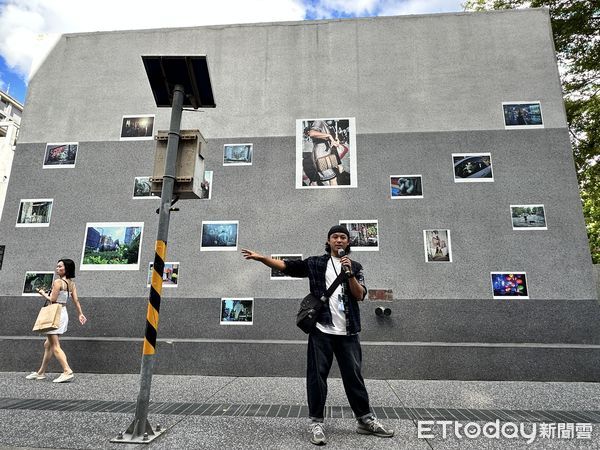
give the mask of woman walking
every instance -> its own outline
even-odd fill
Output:
[[[46,333],[47,337],[44,343],[44,353],[41,365],[37,372],[33,372],[26,377],[27,379],[38,380],[46,379],[45,372],[48,364],[54,355],[62,367],[63,373],[52,382],[61,383],[71,381],[74,377],[73,372],[68,363],[66,355],[60,345],[59,336],[66,332],[68,324],[67,300],[71,298],[74,303],[78,313],[79,322],[83,325],[87,320],[82,311],[80,303],[78,298],[76,286],[73,280],[75,277],[75,263],[70,259],[62,259],[58,261],[55,271],[58,277],[54,281],[52,285],[52,289],[49,295],[41,289],[37,292],[42,296],[52,303],[56,302],[62,305],[60,324],[59,328]]]

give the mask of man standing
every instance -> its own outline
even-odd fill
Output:
[[[361,434],[369,434],[381,437],[393,437],[393,430],[386,430],[371,411],[367,392],[361,372],[362,354],[358,334],[361,328],[358,301],[362,301],[367,293],[362,272],[362,266],[347,256],[350,252],[349,233],[346,227],[339,225],[329,229],[325,248],[327,253],[321,256],[313,256],[303,260],[277,260],[246,249],[240,250],[245,259],[258,261],[293,277],[309,277],[310,292],[319,299],[336,279],[340,273],[344,273],[344,280],[331,295],[327,305],[320,311],[315,328],[309,333],[307,359],[307,391],[309,414],[311,422],[310,427],[311,442],[316,445],[325,445],[326,441],[323,423],[327,391],[327,381],[334,354],[338,363],[345,391],[350,405],[358,422],[356,431]],[[344,251],[345,255],[340,257],[340,250]]]

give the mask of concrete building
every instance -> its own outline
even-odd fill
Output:
[[[6,93],[0,91],[0,220],[2,217],[7,188],[10,177],[13,158],[20,125],[23,108],[21,104]]]
[[[321,255],[329,227],[342,221],[354,223],[356,241],[365,240],[352,254],[366,269],[366,281],[374,299],[362,305],[365,376],[375,378],[597,380],[600,373],[600,316],[547,9],[485,12],[77,34],[64,35],[30,83],[25,114],[0,231],[0,244],[6,247],[0,278],[0,313],[6,319],[1,338],[4,370],[34,370],[40,355],[40,340],[29,332],[41,301],[21,295],[25,272],[51,270],[59,257],[70,257],[81,267],[76,278],[89,323],[83,328],[72,322],[63,342],[76,371],[137,372],[145,323],[148,266],[154,254],[158,200],[133,198],[135,178],[152,175],[156,131],[168,129],[170,109],[156,108],[140,55],[207,54],[217,108],[184,114],[182,129],[199,129],[207,140],[205,168],[212,172],[211,200],[181,200],[171,220],[167,261],[179,263],[177,287],[164,290],[159,327],[157,373],[303,376],[306,338],[293,324],[299,301],[309,290],[305,280],[272,280],[268,269],[239,256],[241,246],[268,254]],[[349,145],[337,150],[345,170],[335,168],[342,187],[309,187],[313,147],[307,133],[315,118],[327,120],[339,139]],[[52,214],[47,227],[15,227],[15,218],[23,199],[52,200]],[[135,233],[142,228],[139,258],[132,263],[114,249],[85,248],[87,237],[123,242],[123,233]],[[253,299],[251,326],[232,326],[220,320],[223,299]],[[238,234],[235,242],[201,246],[203,233],[221,233],[219,227]],[[253,145],[242,161],[224,157],[229,146]],[[422,188],[411,199],[402,177]],[[391,317],[374,314],[378,305],[391,308]],[[154,124],[151,133],[139,132],[141,121]]]

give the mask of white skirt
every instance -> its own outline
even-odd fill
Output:
[[[61,312],[60,325],[58,329],[47,332],[46,334],[54,334],[61,335],[67,331],[68,323],[69,319],[66,305],[65,305],[61,307]]]

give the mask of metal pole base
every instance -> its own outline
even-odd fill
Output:
[[[119,433],[116,437],[109,441],[113,443],[127,443],[146,444],[151,442],[167,430],[162,428],[158,424],[154,430],[148,421],[146,419],[144,426],[139,419],[135,419],[128,428],[127,431]]]

